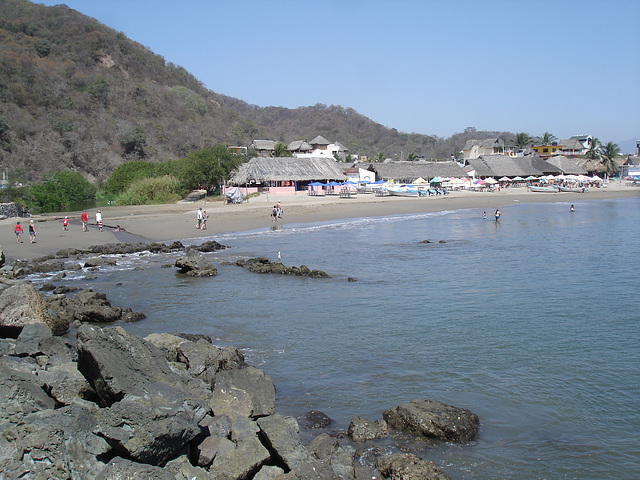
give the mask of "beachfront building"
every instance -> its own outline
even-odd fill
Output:
[[[276,142],[272,140],[253,140],[250,146],[251,149],[255,150],[256,154],[260,157],[267,157],[272,156],[275,150],[275,146]]]
[[[550,145],[534,145],[530,148],[537,153],[542,159],[547,158],[559,153],[563,152],[563,146],[556,144]]]
[[[462,151],[463,159],[473,159],[485,155],[496,155],[505,153],[505,144],[503,140],[498,138],[489,138],[491,139],[477,140],[478,139],[467,140],[467,141]]]
[[[396,162],[370,163],[367,169],[368,171],[374,172],[377,180],[384,180],[390,183],[411,183],[417,179],[421,178],[428,181],[436,177],[445,178],[466,178],[466,173],[460,165],[453,161],[444,161],[440,162],[426,161],[398,161]]]
[[[245,196],[257,192],[267,192],[277,194],[294,194],[298,191],[307,189],[308,184],[312,182],[321,182],[325,183],[330,181],[345,182],[347,178],[341,165],[331,157],[255,157],[243,164],[233,172],[223,191],[232,186],[238,186]]]
[[[562,174],[569,175],[585,175],[588,173],[585,169],[581,167],[573,160],[563,155],[555,155],[545,160],[549,163],[555,166],[560,170]]]
[[[488,155],[475,159],[470,159],[465,162],[465,170],[469,172],[474,171],[474,178],[485,178],[520,177],[525,178],[530,176],[555,175],[562,173],[560,168],[548,162],[536,155],[530,155],[519,157],[511,157],[507,155]]]

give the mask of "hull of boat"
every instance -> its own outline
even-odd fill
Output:
[[[557,193],[560,191],[556,188],[552,187],[542,187],[528,186],[529,190],[533,192],[546,193]]]
[[[561,187],[556,187],[562,192],[582,193],[583,193],[587,190],[585,189],[579,188],[565,187],[559,186]]]

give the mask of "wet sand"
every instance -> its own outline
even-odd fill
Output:
[[[578,204],[587,201],[640,196],[640,188],[611,183],[607,188],[592,188],[584,194],[568,193],[533,193],[524,188],[508,188],[493,192],[456,191],[447,196],[431,197],[377,197],[372,194],[359,194],[350,198],[341,198],[337,195],[310,196],[303,192],[292,195],[280,195],[262,194],[241,204],[225,204],[220,201],[204,201],[163,205],[101,207],[105,228],[100,233],[95,226],[95,209],[87,210],[89,217],[89,232],[82,232],[79,211],[33,216],[37,235],[36,243],[30,245],[28,231],[29,218],[20,219],[23,228],[22,243],[17,243],[14,232],[15,218],[0,220],[0,243],[8,261],[19,259],[29,260],[51,254],[66,248],[86,248],[94,245],[117,242],[146,241],[169,242],[175,240],[219,235],[225,233],[271,228],[274,224],[270,216],[273,205],[280,201],[285,214],[277,224],[281,227],[292,224],[321,222],[346,218],[369,217],[463,209],[477,209],[480,216],[484,210],[489,217],[498,208],[517,203],[561,202]],[[196,230],[196,212],[201,207],[209,214],[208,230]],[[63,230],[62,220],[65,214],[70,218],[68,230]],[[120,234],[114,231],[117,225],[124,229]]]

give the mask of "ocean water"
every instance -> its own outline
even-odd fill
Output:
[[[276,385],[280,413],[296,416],[315,408],[332,417],[335,429],[345,429],[354,415],[378,420],[384,410],[414,399],[432,399],[470,409],[481,418],[480,438],[468,444],[408,442],[405,447],[432,461],[453,479],[574,479],[639,478],[640,459],[640,198],[573,203],[577,211],[570,213],[569,202],[505,205],[499,224],[475,209],[299,225],[214,237],[231,248],[208,256],[215,263],[253,256],[265,256],[288,265],[304,265],[326,271],[332,278],[316,279],[253,274],[233,266],[219,265],[217,277],[192,279],[177,275],[176,269],[161,267],[174,261],[174,256],[142,255],[121,259],[118,266],[91,279],[84,274],[66,278],[64,284],[87,286],[106,293],[113,304],[144,311],[148,319],[123,326],[132,333],[185,332],[209,334],[217,345],[235,345],[243,350],[249,362],[270,373]]]

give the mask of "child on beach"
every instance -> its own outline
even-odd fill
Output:
[[[88,231],[87,225],[88,219],[88,215],[85,210],[83,212],[81,215],[82,227],[82,231],[84,232]]]
[[[202,224],[201,228],[202,230],[206,230],[207,228],[207,223],[208,215],[206,211],[203,211],[202,214]]]
[[[100,210],[98,210],[95,215],[97,226],[100,232],[102,232],[103,226],[103,220],[102,215]]]
[[[36,234],[33,220],[30,220],[29,229],[30,243],[36,243]]]
[[[67,230],[68,224],[69,223],[68,216],[65,216],[62,222],[63,226],[63,230]]]

